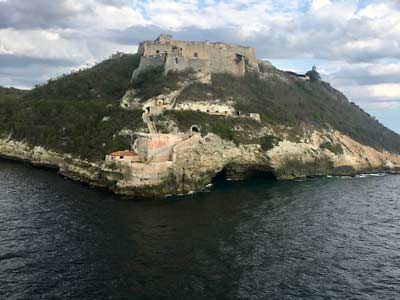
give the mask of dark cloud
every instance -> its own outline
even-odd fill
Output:
[[[32,29],[33,28],[59,28],[74,27],[74,19],[77,13],[91,14],[92,8],[89,6],[83,6],[78,12],[74,9],[68,6],[66,0],[58,0],[54,1],[44,0],[11,0],[13,1],[0,2],[0,28]],[[75,24],[77,27],[80,24]]]
[[[50,66],[71,67],[77,63],[72,61],[63,59],[46,59],[34,58],[27,56],[4,55],[0,55],[0,66],[3,68],[25,68],[32,65]]]
[[[55,77],[61,74],[66,73],[73,67],[76,66],[76,62],[62,59],[41,59],[24,56],[4,55],[0,55],[0,79],[1,85],[8,86],[27,87],[27,88],[47,81],[51,77]]]

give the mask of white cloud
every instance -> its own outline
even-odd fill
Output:
[[[332,3],[328,0],[313,0],[311,1],[310,10],[314,12],[317,11],[321,10],[323,8],[327,8]]]
[[[400,83],[398,84],[386,84],[372,85],[367,87],[369,92],[370,96],[387,100],[393,100],[400,99]]]
[[[18,0],[8,1],[0,0],[0,55],[9,55],[30,57],[35,60],[57,59],[71,61],[77,67],[97,62],[118,50],[132,52],[137,48],[133,41],[136,37],[155,38],[158,32],[169,31],[189,39],[207,39],[233,42],[254,46],[259,57],[268,59],[307,60],[311,66],[313,60],[324,62],[318,66],[325,78],[348,95],[351,99],[368,106],[383,107],[398,105],[400,74],[400,5],[392,0],[370,1],[366,3],[359,0],[231,0],[184,0],[180,1],[164,0],[61,0],[57,1],[39,0]],[[0,74],[0,84],[20,82],[24,87],[27,81],[36,82],[70,66],[34,69],[42,74],[24,79],[18,68],[14,69],[15,79],[11,68],[6,69],[9,79]],[[364,4],[360,10],[358,4]]]
[[[49,59],[62,59],[77,60],[82,59],[87,56],[89,52],[84,43],[79,44],[73,41],[60,38],[58,32],[43,30],[25,30],[3,29],[0,32],[0,45],[8,51],[8,52],[18,56],[26,56],[34,58]]]
[[[140,12],[128,6],[117,7],[109,5],[97,5],[94,10],[94,16],[83,16],[84,23],[85,22],[92,26],[97,26],[103,29],[124,29],[133,26],[142,26],[149,25],[149,22],[145,20],[145,19]]]

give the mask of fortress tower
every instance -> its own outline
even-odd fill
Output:
[[[214,73],[229,73],[240,76],[243,76],[247,70],[259,70],[257,61],[255,55],[255,51],[253,48],[236,45],[221,43],[197,42],[175,41],[171,35],[167,35],[161,34],[155,41],[145,41],[140,44],[138,52],[141,57],[140,66],[133,72],[132,80],[141,72],[147,68],[159,66],[164,68],[165,73],[172,71],[181,71],[190,68],[194,70],[205,74]]]

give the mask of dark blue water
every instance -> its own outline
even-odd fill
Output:
[[[112,195],[64,179],[49,171],[35,169],[24,165],[0,161],[0,299],[260,299],[400,299],[400,176],[391,176],[344,179],[336,178],[284,183],[262,181],[242,183],[231,183],[213,188],[213,193],[203,193],[185,197],[143,202],[122,200]]]

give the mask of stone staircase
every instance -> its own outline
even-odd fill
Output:
[[[156,126],[153,121],[151,121],[149,114],[147,111],[144,111],[142,115],[142,119],[143,121],[147,126],[150,133],[151,134],[155,134],[157,133],[157,129]]]

